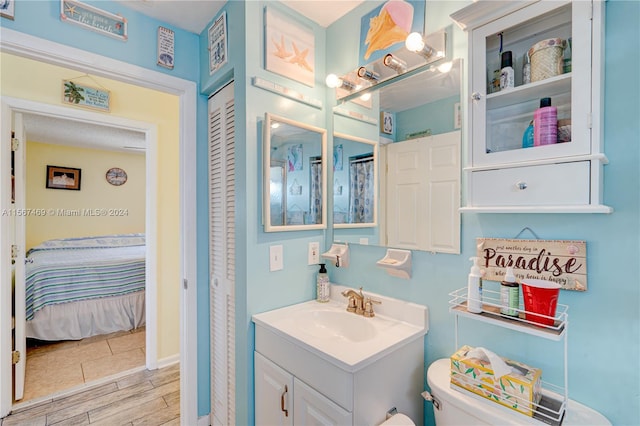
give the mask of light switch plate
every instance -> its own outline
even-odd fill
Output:
[[[277,271],[283,269],[283,245],[274,245],[269,247],[269,263],[270,271]]]
[[[308,252],[308,265],[313,265],[318,264],[320,263],[319,248],[320,250],[319,242],[311,242],[309,243]]]

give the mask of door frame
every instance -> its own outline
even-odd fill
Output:
[[[92,53],[5,28],[0,28],[0,51],[46,63],[76,70],[175,95],[179,97],[180,205],[180,266],[182,283],[178,283],[182,289],[180,296],[180,410],[182,424],[198,424],[197,338],[197,309],[196,226],[196,183],[197,87],[196,82],[186,80]],[[11,381],[4,378],[6,371],[11,371],[10,351],[0,351],[0,416],[5,416],[10,412],[12,404],[11,391]],[[0,316],[0,347],[10,347],[11,313]],[[7,248],[0,244],[0,266],[5,267],[8,263]],[[0,200],[10,199],[4,194],[9,190],[9,185],[1,185],[5,179],[0,179]],[[155,369],[157,365],[157,357],[148,367]],[[4,155],[0,151],[0,165],[5,163]],[[3,219],[1,227],[5,228],[9,222]],[[9,123],[4,119],[10,118],[3,115],[2,122]]]

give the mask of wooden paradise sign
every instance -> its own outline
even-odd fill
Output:
[[[480,259],[479,265],[485,271],[483,279],[495,281],[502,281],[508,266],[513,267],[516,278],[518,282],[528,279],[543,279],[558,283],[566,290],[587,291],[587,281],[586,242],[569,240],[537,240],[482,238],[477,238],[477,255]]]

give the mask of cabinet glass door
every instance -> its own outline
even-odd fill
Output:
[[[473,136],[473,166],[482,166],[552,159],[562,157],[590,154],[591,140],[590,118],[591,106],[591,23],[590,18],[591,2],[542,1],[523,8],[507,16],[488,23],[472,32],[472,53],[473,71],[471,97]],[[551,105],[557,108],[557,119],[564,128],[560,139],[565,142],[523,148],[523,136],[540,105],[540,98],[551,98]],[[544,72],[544,78],[523,84],[523,68],[526,53],[538,42],[558,38],[567,49],[552,48],[538,49],[532,67],[539,77],[543,68],[554,69],[554,65],[559,65],[559,70]],[[512,51],[515,87],[496,90],[492,80],[500,74],[501,58],[500,52]],[[565,130],[571,132],[564,137]]]

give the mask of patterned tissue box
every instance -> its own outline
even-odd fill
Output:
[[[488,399],[529,416],[533,416],[536,406],[540,402],[542,389],[541,384],[541,369],[531,367],[519,362],[502,358],[507,364],[518,371],[501,377],[498,381],[495,377],[489,362],[485,360],[474,358],[466,358],[466,354],[473,348],[465,345],[451,356],[451,386],[455,385]]]

